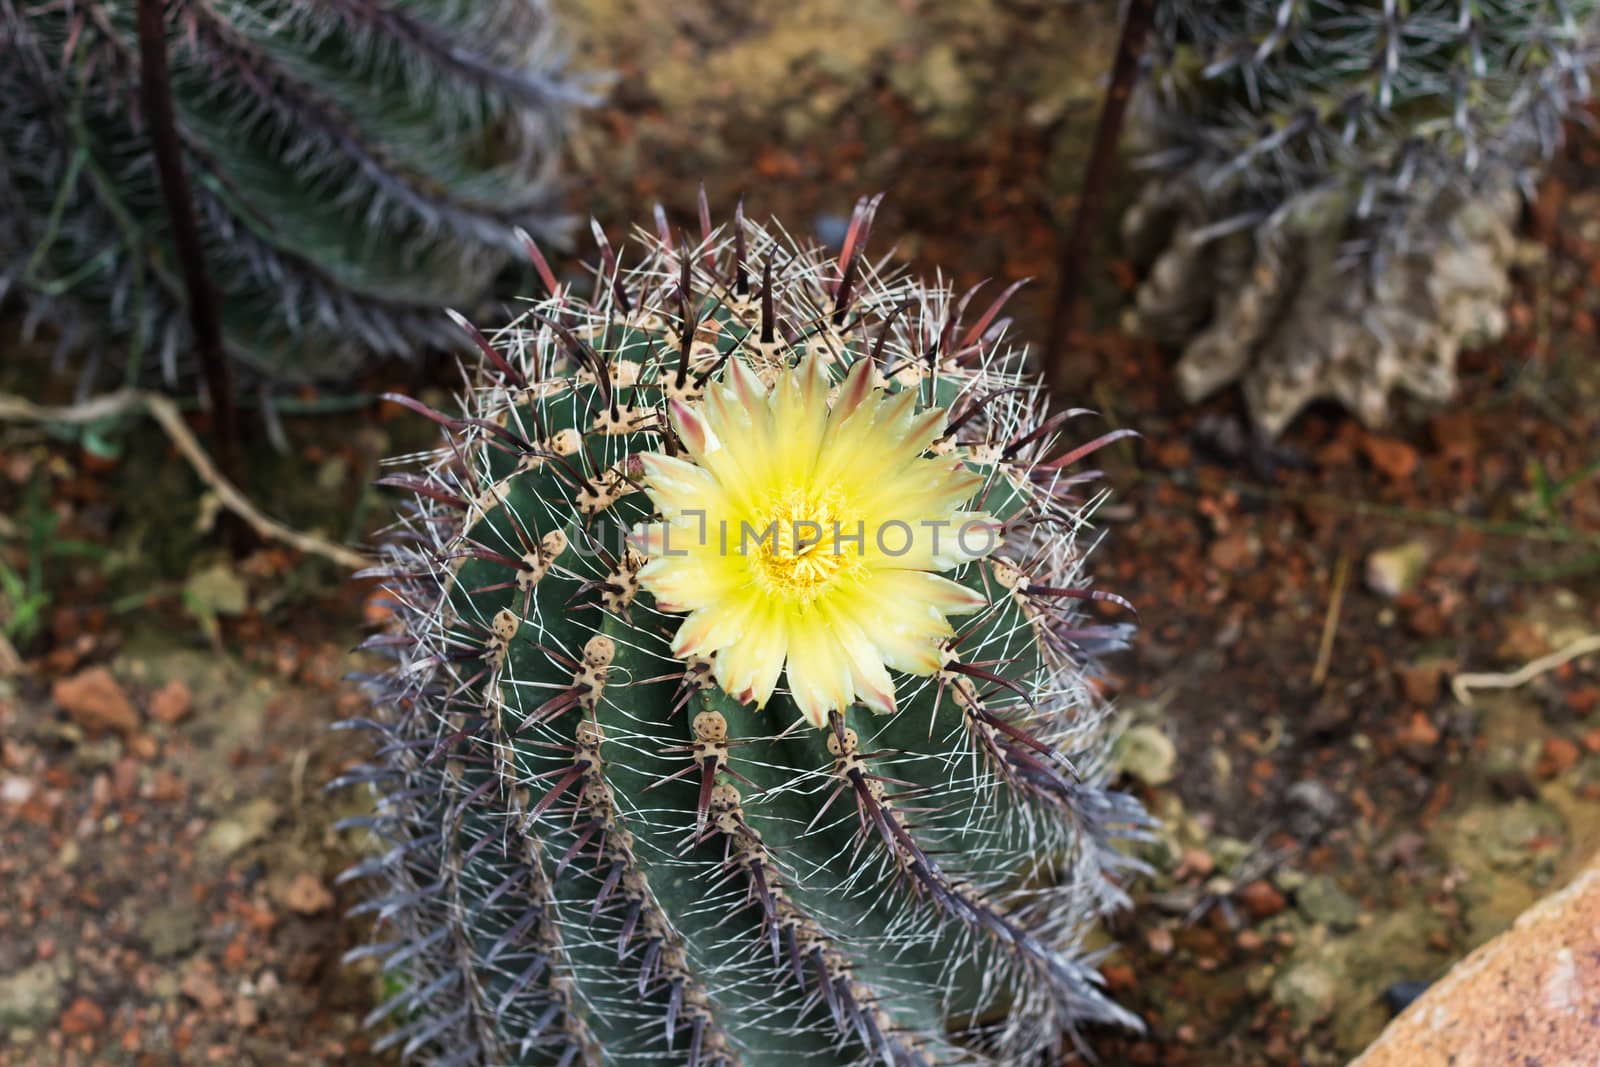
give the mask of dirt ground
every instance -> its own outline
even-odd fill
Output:
[[[1592,142],[1574,146],[1529,211],[1509,336],[1464,358],[1462,396],[1445,412],[1409,408],[1381,435],[1321,408],[1300,419],[1266,463],[1248,447],[1235,395],[1186,408],[1173,391],[1170,356],[1119,331],[1130,275],[1111,244],[1094,277],[1099,324],[1073,340],[1070,401],[1101,413],[1082,433],[1128,425],[1143,438],[1110,450],[1096,579],[1138,605],[1142,632],[1132,652],[1107,665],[1129,727],[1120,755],[1125,780],[1165,822],[1133,909],[1108,929],[1107,983],[1148,1024],[1146,1035],[1089,1034],[1102,1064],[1315,1065],[1347,1062],[1410,997],[1600,848],[1600,656],[1585,657],[1513,688],[1452,692],[1457,674],[1511,671],[1600,628],[1600,381],[1593,319],[1600,301],[1600,171]],[[341,919],[357,896],[336,880],[359,846],[333,826],[361,800],[321,788],[362,751],[329,724],[362,709],[350,650],[380,609],[329,565],[271,548],[233,559],[204,528],[213,509],[155,429],[129,422],[74,437],[0,425],[0,619],[23,662],[0,667],[0,1064],[386,1063],[360,1025],[383,986],[373,969],[339,964],[362,922]],[[1025,0],[935,4],[898,0],[801,0],[785,6],[570,0],[580,61],[619,71],[610,104],[587,117],[574,145],[575,210],[593,211],[615,238],[661,199],[675,222],[690,225],[700,178],[721,214],[743,192],[751,211],[826,236],[860,193],[888,191],[875,244],[961,285],[1038,277],[1016,300],[1018,337],[1042,338],[1057,220],[1065,216],[1111,42],[1102,5]],[[391,501],[369,487],[381,456],[423,446],[429,431],[375,394],[447,390],[449,370],[385,368],[345,391],[291,398],[283,454],[257,429],[249,456],[252,493],[269,512],[340,540],[372,537]],[[0,389],[65,400],[72,391],[6,329]]]

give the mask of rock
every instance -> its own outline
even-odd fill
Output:
[[[154,693],[150,701],[149,712],[152,719],[167,725],[174,725],[186,718],[192,710],[192,694],[187,684],[180,679],[172,679]]]
[[[187,969],[180,983],[180,989],[183,995],[194,1001],[207,1012],[216,1012],[226,1000],[226,995],[218,980],[215,968],[206,960],[197,960]]]
[[[1393,481],[1401,482],[1410,479],[1418,465],[1418,452],[1406,442],[1364,433],[1360,442],[1361,449],[1373,467]]]
[[[64,999],[64,978],[53,963],[42,961],[0,978],[0,1026],[40,1029],[54,1021]]]
[[[1576,765],[1580,757],[1579,747],[1572,741],[1564,737],[1554,736],[1546,738],[1543,743],[1535,771],[1539,778],[1547,780],[1564,774]]]
[[[92,740],[85,741],[75,747],[74,754],[74,761],[79,768],[86,771],[93,771],[112,767],[123,757],[125,748],[121,740],[113,736],[106,736]]]
[[[1117,770],[1149,786],[1160,786],[1171,782],[1175,776],[1178,755],[1175,744],[1164,732],[1154,725],[1140,724],[1131,727],[1121,736],[1116,745],[1114,760]]]
[[[1422,765],[1427,765],[1433,762],[1437,754],[1436,749],[1441,736],[1438,728],[1427,714],[1421,711],[1415,711],[1405,724],[1396,731],[1395,739],[1404,755],[1412,761]]]
[[[278,817],[279,805],[268,798],[258,798],[247,802],[213,823],[200,842],[201,850],[218,857],[227,857],[263,837]]]
[[[1306,839],[1316,838],[1334,825],[1340,810],[1339,798],[1330,787],[1318,780],[1308,778],[1296,782],[1285,791],[1285,801],[1290,810],[1289,820],[1291,829],[1298,837]]]
[[[1600,1020],[1600,888],[1599,856],[1564,890],[1545,899],[1518,918],[1511,929],[1474,951],[1395,1019],[1352,1067],[1503,1067],[1508,1064],[1571,1067],[1596,1063],[1596,1028]]]
[[[32,779],[19,775],[7,774],[0,782],[0,802],[10,806],[19,806],[26,803],[35,794],[35,784]]]
[[[1239,901],[1249,914],[1258,919],[1267,919],[1282,912],[1286,906],[1286,901],[1282,893],[1268,882],[1259,879],[1246,885],[1239,891]]]
[[[1441,682],[1448,665],[1441,660],[1428,660],[1398,668],[1396,674],[1402,696],[1408,704],[1424,708],[1431,708],[1438,699]]]
[[[1403,980],[1395,982],[1385,989],[1383,996],[1386,1005],[1395,1013],[1401,1012],[1420,997],[1431,986],[1427,981]]]
[[[184,586],[184,603],[192,613],[212,616],[221,615],[235,616],[243,614],[249,608],[249,588],[233,568],[226,564],[218,563],[190,574]]]
[[[1305,1030],[1329,1016],[1336,1006],[1340,985],[1338,976],[1317,960],[1308,960],[1297,964],[1286,970],[1275,979],[1271,987],[1271,995],[1273,1002],[1288,1009],[1295,1030]]]
[[[52,700],[64,710],[72,721],[91,733],[114,732],[125,735],[133,733],[140,725],[136,709],[115,677],[105,667],[91,667],[68,678],[58,680],[52,687]]]
[[[284,889],[280,899],[289,910],[301,915],[313,915],[333,907],[335,900],[332,894],[315,874],[309,871],[302,871],[293,878]]]
[[[1361,910],[1358,902],[1338,886],[1332,878],[1324,875],[1316,875],[1306,879],[1296,892],[1296,908],[1309,920],[1337,929],[1349,929],[1356,925]]]
[[[1412,590],[1425,571],[1431,549],[1426,542],[1418,540],[1374,551],[1366,559],[1365,582],[1374,593],[1392,599]]]
[[[199,923],[195,908],[185,904],[169,904],[146,913],[139,921],[138,933],[153,957],[160,959],[184,954],[198,942]]]
[[[95,1033],[103,1028],[107,1022],[104,1010],[90,998],[80,996],[69,1005],[59,1021],[59,1028],[65,1035],[74,1036]]]

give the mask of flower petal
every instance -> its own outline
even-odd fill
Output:
[[[829,633],[814,616],[791,623],[787,675],[787,681],[791,696],[800,711],[813,727],[820,728],[826,725],[830,711],[841,710],[850,704],[854,693],[851,665],[838,640]]]
[[[716,657],[715,675],[722,688],[741,702],[755,702],[757,707],[764,707],[775,688],[784,663],[788,647],[787,629],[779,613],[769,605],[752,613],[740,640],[724,648]]]

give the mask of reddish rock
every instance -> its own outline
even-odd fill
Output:
[[[1535,772],[1540,779],[1549,779],[1560,776],[1573,768],[1579,760],[1580,754],[1578,747],[1574,742],[1564,737],[1554,736],[1544,740]]]
[[[303,870],[288,883],[281,896],[282,903],[290,910],[301,915],[312,915],[332,908],[335,902],[333,895],[315,874]]]
[[[1432,707],[1439,695],[1441,681],[1445,668],[1441,662],[1425,662],[1397,669],[1396,675],[1403,696],[1408,704],[1424,707]]]
[[[187,684],[179,679],[173,679],[156,691],[152,696],[149,706],[149,715],[157,721],[169,725],[174,725],[188,716],[192,710],[192,694]]]
[[[1137,986],[1137,978],[1133,968],[1125,963],[1107,963],[1101,967],[1101,974],[1107,990],[1113,992],[1125,992]]]
[[[1575,1067],[1596,1063],[1600,1015],[1600,870],[1600,856],[1569,887],[1540,902],[1518,919],[1511,929],[1473,952],[1394,1020],[1352,1067]]]
[[[1179,864],[1172,876],[1179,881],[1191,877],[1206,878],[1215,870],[1215,860],[1207,850],[1196,847],[1191,847],[1183,850]]]
[[[73,1036],[96,1033],[106,1025],[106,1017],[104,1011],[93,1001],[86,997],[79,997],[70,1004],[63,1013],[59,1023],[60,1030],[65,1034]]]
[[[139,715],[124,690],[111,673],[103,667],[92,667],[67,678],[56,681],[52,689],[52,699],[76,723],[92,734],[112,731],[125,735],[133,733],[139,727]]]
[[[1425,713],[1419,711],[1412,714],[1406,724],[1396,732],[1395,738],[1404,754],[1413,761],[1428,762],[1433,758],[1433,750],[1440,740],[1440,733],[1437,727]]]
[[[1405,481],[1413,475],[1418,465],[1418,454],[1414,448],[1402,441],[1365,434],[1361,442],[1361,449],[1373,467],[1393,481]]]
[[[1258,880],[1248,884],[1239,891],[1239,902],[1256,919],[1266,919],[1278,914],[1286,908],[1286,900],[1280,891],[1266,881]]]

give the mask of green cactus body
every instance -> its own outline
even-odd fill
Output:
[[[348,778],[380,786],[377,813],[355,821],[387,841],[389,849],[355,871],[382,887],[367,907],[380,917],[376,952],[404,986],[377,1014],[394,1018],[390,1040],[436,1063],[1028,1063],[1081,1022],[1135,1022],[1104,998],[1081,937],[1121,896],[1113,838],[1144,827],[1137,804],[1104,789],[1105,711],[1084,685],[1085,658],[1122,631],[1079,621],[1075,605],[1098,594],[1078,586],[1082,477],[1046,460],[1061,420],[1041,421],[1042,394],[1002,342],[996,305],[970,326],[960,320],[967,301],[882,274],[861,252],[872,212],[858,210],[841,266],[741,219],[692,248],[644,233],[644,263],[619,273],[609,246],[592,304],[559,290],[491,342],[461,419],[437,415],[452,443],[420,472],[389,479],[418,496],[387,570],[404,625],[373,643],[396,651],[397,669],[375,680],[380,757]],[[880,716],[857,704],[803,715],[790,679],[761,705],[728,694],[715,658],[674,653],[674,629],[685,619],[657,603],[638,539],[659,510],[644,486],[652,454],[682,453],[692,411],[801,372],[816,367],[838,403],[886,404],[905,391],[904,412],[931,412],[938,435],[926,451],[978,485],[973,503],[1002,524],[1003,546],[949,572],[977,608],[954,624],[929,675],[897,675],[895,713]]]
[[[436,308],[472,305],[514,253],[518,226],[548,238],[563,230],[552,171],[564,114],[584,93],[563,71],[543,0],[499,0],[478,4],[382,0],[183,0],[165,5],[173,103],[209,271],[220,297],[228,351],[257,378],[299,380],[344,374],[363,355],[409,356],[426,344],[450,343]],[[186,301],[140,107],[135,0],[90,0],[65,4],[3,0],[0,11],[0,291],[14,284],[30,298],[32,313],[56,319],[70,343],[83,333],[126,345],[126,377],[137,382],[159,369],[171,383],[187,370]]]
[[[1255,0],[1226,4],[1164,0],[1156,5],[1154,63],[1137,111],[1138,155],[1154,176],[1124,222],[1136,258],[1150,265],[1139,299],[1138,324],[1153,337],[1184,346],[1178,383],[1191,400],[1240,379],[1255,422],[1267,434],[1277,434],[1307,403],[1334,398],[1373,425],[1387,417],[1389,394],[1398,389],[1436,403],[1451,397],[1458,347],[1502,328],[1516,193],[1529,187],[1560,141],[1562,120],[1592,94],[1588,71],[1600,55],[1600,6],[1588,0]]]

